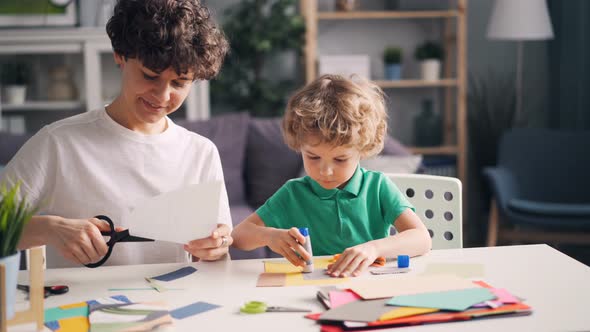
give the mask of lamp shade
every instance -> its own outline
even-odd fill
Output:
[[[548,11],[547,5],[545,0],[496,0],[489,23],[487,33],[488,38],[493,39],[520,40],[541,40],[553,38],[553,31]]]

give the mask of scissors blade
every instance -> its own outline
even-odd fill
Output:
[[[300,308],[289,307],[273,306],[269,306],[266,311],[269,312],[311,312],[311,310]]]

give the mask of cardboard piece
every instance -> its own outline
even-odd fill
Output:
[[[319,321],[345,321],[368,322],[377,321],[379,317],[392,310],[386,304],[389,299],[380,299],[378,300],[365,300],[367,301],[360,300],[351,302],[329,310],[319,316]]]
[[[375,280],[361,281],[354,283],[349,288],[366,300],[372,299],[387,298],[403,295],[410,295],[424,293],[474,288],[474,283],[467,279],[460,278],[455,276],[443,275],[411,277],[397,275],[400,277]]]

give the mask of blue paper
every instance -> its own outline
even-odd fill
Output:
[[[112,298],[119,301],[126,303],[131,303],[131,301],[124,295],[115,295],[110,297]]]
[[[191,266],[187,266],[172,272],[164,274],[159,276],[153,277],[150,279],[155,279],[161,281],[170,281],[178,279],[194,273],[197,269]]]
[[[182,319],[214,309],[215,309],[221,306],[204,302],[196,302],[183,307],[178,308],[170,312],[171,316],[176,319]]]
[[[56,331],[59,330],[60,326],[59,322],[54,320],[54,321],[45,322],[44,325],[52,331]]]

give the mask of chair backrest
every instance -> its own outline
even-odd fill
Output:
[[[396,185],[409,201],[416,208],[416,213],[427,227],[431,236],[433,249],[451,249],[463,247],[462,234],[462,206],[461,183],[458,179],[450,177],[415,174],[386,174]]]
[[[519,198],[538,201],[573,203],[584,203],[588,201],[588,189],[590,185],[590,156],[588,152],[590,145],[590,131],[577,131],[577,132],[530,128],[518,128],[505,133],[501,139],[498,152],[498,166],[509,170],[517,183]]]

